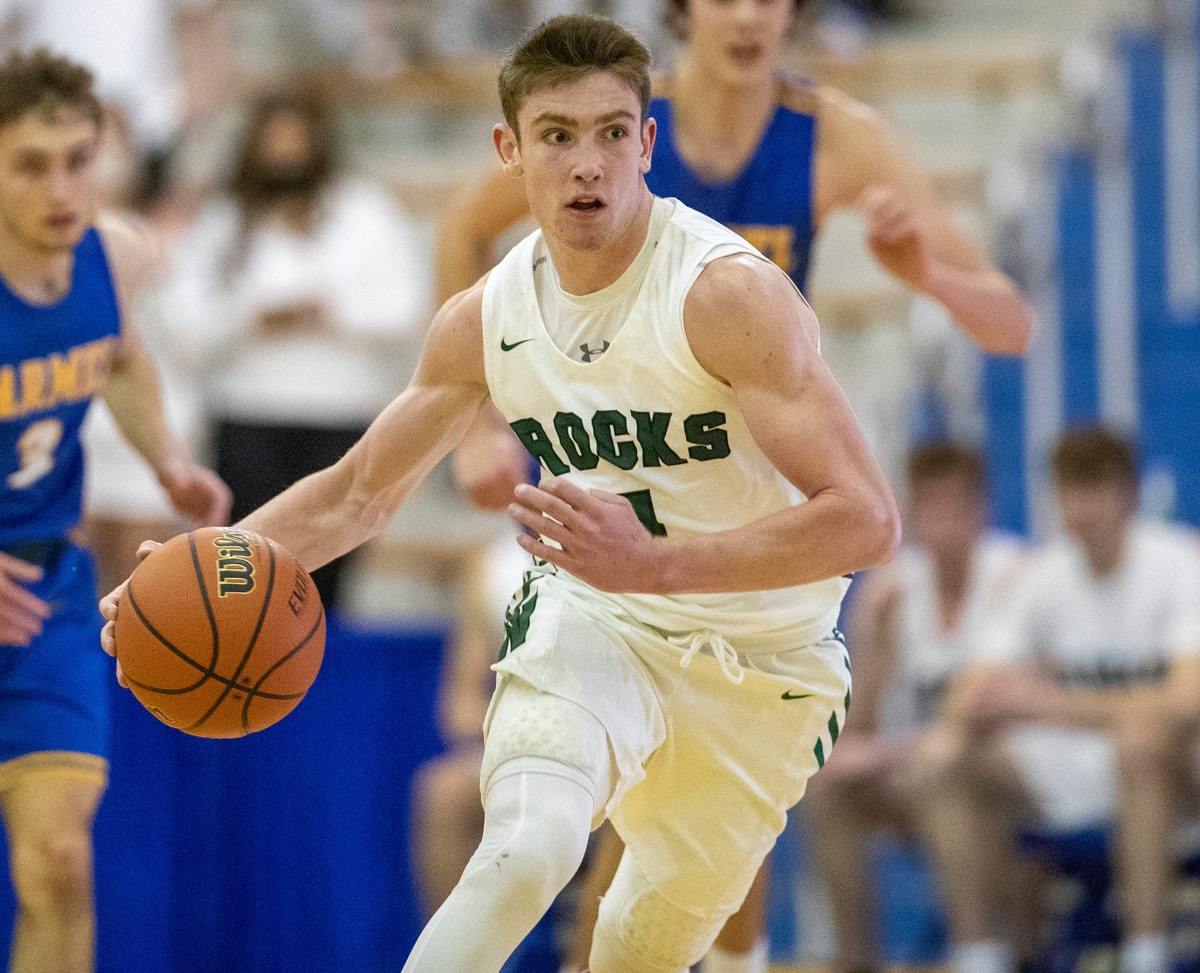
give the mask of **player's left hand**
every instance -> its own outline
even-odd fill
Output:
[[[231,489],[212,471],[185,460],[176,460],[167,464],[159,474],[159,481],[166,492],[175,510],[203,526],[222,525],[228,521],[232,503]]]
[[[924,291],[928,273],[928,249],[915,209],[906,197],[893,187],[879,184],[867,187],[859,196],[855,206],[864,217],[866,225],[866,244],[877,261],[890,273],[911,288]]]
[[[613,592],[652,592],[658,579],[655,554],[656,541],[646,529],[626,497],[598,490],[586,491],[563,479],[546,477],[538,487],[522,483],[515,491],[516,501],[508,506],[507,513],[516,523],[533,531],[534,535],[520,534],[516,541],[528,553],[560,567],[598,589]],[[546,543],[537,535],[553,540],[559,547]]]

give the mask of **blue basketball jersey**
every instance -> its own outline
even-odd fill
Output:
[[[45,306],[33,305],[20,298],[0,278],[0,545],[64,537],[81,518],[84,465],[79,430],[93,397],[102,390],[120,332],[118,301],[108,262],[98,232],[92,227],[76,247],[70,292],[61,302]]]
[[[811,86],[802,82],[782,80],[779,102],[760,142],[745,168],[729,181],[714,183],[700,178],[680,156],[674,141],[673,105],[669,91],[651,101],[648,113],[657,121],[657,133],[651,168],[645,179],[654,195],[672,197],[733,229],[791,276],[799,289],[804,292],[813,237],[813,174],[816,140],[815,94]]]

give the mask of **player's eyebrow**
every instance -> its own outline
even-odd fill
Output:
[[[552,112],[544,112],[533,118],[533,126],[554,125],[566,128],[575,128],[580,126],[580,120]],[[595,124],[600,127],[618,121],[625,120],[636,121],[634,114],[625,109],[619,109],[597,118]]]

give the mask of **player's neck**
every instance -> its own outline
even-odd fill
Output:
[[[22,299],[32,304],[45,305],[57,303],[70,292],[74,265],[74,247],[63,249],[48,249],[39,247],[15,236],[0,226],[0,274],[10,290]]]
[[[753,152],[776,109],[779,83],[774,74],[765,75],[751,83],[732,85],[712,77],[687,57],[681,60],[675,77],[673,106],[674,138],[688,163],[700,170],[712,170],[709,175],[720,177],[731,177],[743,166]]]
[[[645,189],[634,215],[612,240],[597,250],[575,250],[546,234],[545,241],[562,289],[569,294],[579,296],[594,293],[614,283],[631,265],[641,250],[648,233],[654,197]]]

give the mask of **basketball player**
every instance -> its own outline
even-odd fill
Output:
[[[983,251],[954,225],[952,216],[898,135],[877,112],[836,90],[785,76],[780,65],[796,15],[809,0],[668,0],[667,22],[682,40],[674,73],[656,79],[650,111],[660,130],[647,183],[656,195],[676,198],[738,231],[790,274],[804,291],[814,236],[835,210],[854,207],[863,215],[868,248],[884,268],[907,286],[936,300],[982,349],[993,354],[1022,354],[1030,339],[1032,310],[1010,280],[992,266]],[[498,238],[530,212],[522,186],[495,171],[450,208],[442,221],[437,258],[439,291],[443,299],[475,282],[493,264]],[[493,422],[476,429],[455,454],[456,470],[475,502],[492,509],[503,509],[526,470],[524,456],[504,427]]]
[[[803,292],[815,235],[834,211],[854,206],[864,218],[867,245],[883,267],[908,286],[940,302],[955,321],[985,352],[1022,354],[1030,338],[1031,309],[1013,285],[961,231],[902,141],[877,112],[833,89],[786,77],[780,62],[797,15],[809,0],[668,0],[667,23],[682,41],[674,73],[656,80],[650,111],[658,126],[653,165],[646,178],[655,195],[673,197],[736,230],[786,271]],[[443,298],[471,285],[491,266],[499,237],[530,212],[522,185],[496,171],[471,191],[443,217],[438,248],[439,287]],[[454,453],[455,470],[471,498],[482,507],[502,510],[527,472],[526,455],[505,425],[489,412]],[[765,883],[759,882],[745,916],[720,940],[727,953],[743,954],[760,945]],[[705,973],[755,973],[765,968],[765,955],[748,962],[714,955]]]
[[[649,115],[649,53],[636,38],[609,20],[579,15],[546,21],[506,61],[499,80],[506,121],[493,132],[503,170],[523,183],[539,226],[481,281],[442,306],[413,381],[339,464],[309,477],[247,517],[241,526],[275,537],[313,568],[380,531],[411,487],[456,443],[490,399],[548,471],[540,486],[521,485],[507,511],[525,529],[516,542],[537,560],[507,613],[507,640],[486,725],[483,841],[455,889],[428,924],[404,969],[496,971],[577,869],[590,829],[610,815],[628,848],[601,909],[590,961],[593,973],[679,973],[704,954],[749,884],[844,722],[849,683],[848,655],[833,626],[849,572],[890,558],[899,534],[894,501],[839,390],[818,354],[816,320],[788,277],[729,230],[679,203],[654,197],[645,185],[656,128]],[[108,619],[116,617],[116,591],[102,602]],[[609,347],[592,361],[579,350]]]
[[[1020,789],[1035,810],[1030,826],[1062,832],[1115,824],[1114,866],[1124,938],[1120,956],[1121,973],[1164,973],[1168,969],[1167,896],[1174,870],[1173,831],[1185,809],[1194,809],[1196,700],[1200,698],[1200,568],[1194,538],[1170,528],[1136,523],[1137,469],[1133,450],[1125,440],[1101,426],[1066,431],[1052,451],[1052,475],[1065,536],[1038,552],[1001,626],[983,642],[982,658],[951,691],[948,708],[958,719],[962,748],[945,754],[946,773],[932,790],[927,832],[940,866],[961,971],[987,973],[1012,967],[1004,910],[995,900],[996,866],[1012,853],[1012,836],[994,800],[997,786]],[[963,848],[964,828],[971,848]]]
[[[109,722],[107,677],[93,650],[101,622],[95,609],[92,557],[70,539],[80,519],[84,461],[78,431],[92,398],[103,394],[121,428],[154,470],[177,510],[201,522],[220,522],[228,515],[229,493],[214,474],[194,466],[164,423],[154,365],[122,321],[151,254],[145,238],[130,225],[96,214],[95,163],[102,113],[87,69],[42,50],[10,57],[0,68],[0,805],[9,838],[17,915],[10,970],[76,973],[94,968],[94,932],[91,880],[91,821],[106,783]]]
[[[835,944],[835,971],[882,969],[870,864],[871,836],[883,827],[905,836],[919,835],[922,759],[947,731],[941,717],[942,700],[953,674],[971,662],[997,613],[1009,605],[1026,560],[1022,546],[1004,535],[987,532],[986,485],[983,464],[977,453],[957,445],[936,441],[913,449],[907,460],[908,497],[904,547],[892,564],[868,573],[851,605],[848,631],[855,649],[854,712],[831,760],[805,797],[807,818],[817,839],[810,844],[814,869],[828,892]]]

